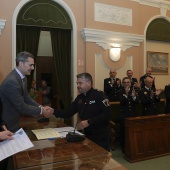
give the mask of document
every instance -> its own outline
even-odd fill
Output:
[[[32,130],[32,131],[36,136],[38,140],[45,139],[56,138],[60,138],[61,137],[59,133],[53,129],[51,128],[46,128],[48,129],[44,129]]]
[[[25,150],[34,146],[22,128],[20,129],[16,132],[14,133],[13,138],[15,139],[11,140],[5,140],[1,142],[0,143],[0,161],[8,157],[21,151]]]

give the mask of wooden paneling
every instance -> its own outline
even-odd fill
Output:
[[[148,116],[144,116],[133,118],[128,118],[125,120],[126,134],[126,144],[125,157],[128,161],[133,162],[139,161],[152,158],[170,154],[170,115],[169,115],[161,114],[163,115]]]

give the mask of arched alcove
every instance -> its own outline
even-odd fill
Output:
[[[58,4],[63,7],[68,14],[70,18],[72,25],[72,39],[71,41],[73,45],[72,45],[71,64],[71,78],[72,82],[71,83],[71,87],[72,97],[75,98],[76,94],[77,94],[75,82],[76,82],[77,66],[76,62],[77,60],[77,34],[76,36],[77,28],[75,18],[72,11],[71,10],[66,3],[61,0],[51,0],[54,2]],[[15,66],[16,48],[16,28],[17,18],[20,11],[24,6],[25,5],[29,2],[31,2],[31,0],[24,0],[19,3],[14,12],[12,22],[12,68],[16,67]]]

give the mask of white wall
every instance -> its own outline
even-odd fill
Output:
[[[50,32],[48,31],[41,31],[40,36],[38,51],[37,57],[38,56],[53,56],[52,52],[51,39]]]

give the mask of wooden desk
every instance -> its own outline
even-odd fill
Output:
[[[33,141],[34,147],[22,152],[18,153],[13,156],[13,160],[15,169],[20,170],[40,170],[44,169],[67,170],[95,169],[98,170],[102,168],[107,168],[107,170],[127,170],[113,159],[111,157],[111,153],[107,151],[93,142],[87,139],[81,142],[67,142],[65,138],[62,138],[54,140],[47,140],[35,141],[34,135],[30,130],[34,128],[38,128],[40,126],[44,129],[46,127],[45,123],[40,124],[36,123],[35,118],[27,117],[29,118],[21,118],[22,122],[21,124],[23,128],[26,128],[28,135],[31,139]],[[51,125],[57,127],[63,124],[63,122],[51,120]],[[49,127],[50,121],[48,125]]]
[[[149,116],[145,116],[133,118],[128,118],[125,120],[126,134],[126,140],[125,159],[126,159],[131,162],[135,162],[153,158],[162,156],[170,154],[170,114],[165,115],[161,114],[162,115]]]

